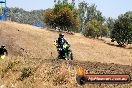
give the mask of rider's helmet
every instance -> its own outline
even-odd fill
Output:
[[[63,32],[62,34],[61,32],[59,35],[60,38],[63,38],[64,36]]]

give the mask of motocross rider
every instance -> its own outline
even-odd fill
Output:
[[[65,52],[63,48],[63,45],[66,44],[70,46],[70,45],[64,37],[64,35],[65,34],[61,33],[59,34],[59,38],[58,38],[54,41],[57,45],[57,51],[61,51],[59,50],[60,48],[62,52]]]
[[[57,45],[57,48],[63,48],[63,45],[66,44],[70,46],[70,45],[64,37],[64,35],[65,34],[61,33],[59,34],[59,38],[58,38],[53,42],[57,43],[58,47]]]

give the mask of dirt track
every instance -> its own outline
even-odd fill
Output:
[[[52,53],[55,58],[57,54],[56,51],[55,46],[54,48],[53,43],[54,39],[58,37],[58,33],[56,32],[48,31],[48,30],[35,27],[28,25],[14,23],[8,22],[0,22],[0,29],[2,30],[0,39],[2,40],[1,44],[2,43],[7,45],[11,54],[13,55],[13,54],[17,55],[17,54],[26,56],[27,55],[31,57],[47,58],[51,57],[51,51]],[[77,34],[73,35],[65,34],[65,36],[71,45],[73,47],[71,47],[73,51],[74,57],[75,60],[86,61],[98,62],[107,63],[114,63],[127,65],[131,65],[132,63],[132,49],[126,49],[110,45],[107,44],[102,41],[100,41],[96,39],[92,39],[86,38],[81,35]]]
[[[13,88],[131,88],[132,84],[99,84],[89,84],[82,86],[77,85],[76,80],[76,71],[78,67],[78,66],[82,66],[92,73],[101,74],[109,74],[107,73],[115,74],[119,73],[120,74],[128,74],[132,75],[132,67],[129,65],[132,65],[132,49],[116,47],[111,42],[110,44],[109,39],[105,38],[102,40],[106,40],[105,41],[94,39],[85,38],[85,37],[79,34],[72,35],[68,34],[65,34],[66,37],[72,47],[71,46],[74,56],[74,61],[57,61],[53,59],[56,58],[57,54],[56,49],[53,45],[53,43],[54,39],[58,37],[58,33],[56,32],[46,30],[48,29],[43,29],[35,27],[29,25],[21,24],[10,22],[0,22],[0,41],[1,39],[0,45],[5,44],[9,52],[9,56],[4,60],[0,62],[0,86],[4,84],[7,88],[11,88],[11,86],[16,86]],[[31,75],[23,80],[19,80],[17,79],[21,77],[21,70],[26,67],[30,67],[31,69]]]

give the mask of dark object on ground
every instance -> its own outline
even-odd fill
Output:
[[[0,49],[0,57],[1,55],[5,55],[5,52],[7,56],[8,54],[7,50],[6,50],[4,45],[2,45]]]

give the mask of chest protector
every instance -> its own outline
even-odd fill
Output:
[[[58,41],[57,41],[60,46],[64,45],[65,43],[65,39],[63,38],[58,38]]]

